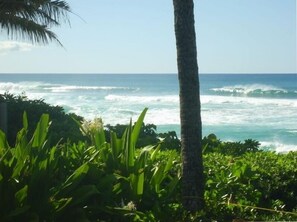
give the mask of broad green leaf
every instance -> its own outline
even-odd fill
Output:
[[[163,173],[164,173],[165,166],[166,165],[162,164],[156,167],[153,175],[151,179],[151,182],[154,184],[155,190],[157,193],[160,191],[160,185],[164,177]]]
[[[121,152],[122,145],[121,140],[118,139],[115,132],[111,132],[110,137],[111,137],[111,141],[110,143],[113,157],[115,161],[117,160],[119,155]]]
[[[47,114],[43,114],[40,119],[40,120],[37,125],[36,129],[33,136],[33,141],[32,146],[35,147],[41,147],[45,140],[46,139],[49,125],[49,115]]]
[[[171,169],[173,164],[174,157],[175,157],[173,153],[170,153],[170,155],[165,167],[164,171],[164,175],[166,173],[167,175],[168,171],[172,170]]]
[[[64,188],[73,189],[77,186],[87,173],[88,173],[89,167],[87,163],[85,163],[75,170],[75,172],[67,179],[65,183]]]
[[[145,177],[144,176],[144,172],[140,173],[137,177],[137,195],[141,195],[143,194],[144,182]]]
[[[173,178],[172,179],[167,187],[168,187],[168,194],[170,195],[175,189],[180,180],[180,178],[181,177],[177,176]]]
[[[17,163],[13,169],[13,172],[11,177],[13,178],[17,178],[20,174],[22,170],[26,165],[24,164],[26,164],[25,161],[19,160],[18,159]]]
[[[95,132],[93,136],[94,138],[95,144],[94,144],[98,150],[104,143],[106,143],[105,135],[104,130],[100,130],[99,132]]]
[[[3,154],[5,149],[9,148],[7,141],[6,136],[4,132],[0,130],[0,155],[1,155]]]
[[[55,154],[57,150],[57,147],[55,146],[51,148],[50,153],[49,162],[51,162],[55,160]]]
[[[56,212],[60,212],[62,210],[67,206],[68,206],[71,201],[72,201],[72,197],[70,198],[62,198],[58,200],[54,200],[52,203]]]
[[[161,146],[161,145],[160,143],[152,153],[151,156],[151,160],[154,161],[155,161],[156,158],[158,153],[159,153]]]
[[[140,130],[142,126],[144,118],[148,109],[149,108],[145,108],[140,115],[138,119],[133,128],[131,141],[134,145],[135,146],[137,140],[140,132]]]
[[[27,197],[28,191],[28,185],[25,185],[24,187],[17,192],[16,191],[15,197],[19,204],[22,205],[22,204]]]
[[[89,169],[89,167],[87,163],[86,163],[82,165],[77,169],[75,171],[67,180],[67,182],[71,182],[75,181],[81,177],[83,175],[87,174],[87,173]]]
[[[99,133],[100,143],[101,143],[100,146],[105,143],[106,143],[106,139],[104,130],[102,128]]]
[[[15,148],[17,149],[21,149],[15,154],[19,156],[16,156],[16,158],[20,158],[26,155],[24,154],[29,152],[28,151],[27,149],[26,151],[27,144],[28,146],[27,134],[27,130],[24,128],[22,128],[17,134],[16,143]]]
[[[135,168],[134,166],[135,172],[137,172],[141,169],[144,168],[147,161],[148,156],[149,152],[150,149],[148,149],[154,146],[148,146],[145,148],[143,148],[140,154],[136,160],[135,161]]]
[[[129,168],[134,166],[135,148],[132,142],[131,143],[131,138],[132,124],[130,120],[130,124],[127,129],[126,137],[124,142],[125,144],[125,158],[126,162],[127,170],[129,170]]]
[[[26,111],[24,111],[23,116],[23,127],[26,131],[28,128],[28,122],[27,115]]]
[[[87,133],[86,130],[84,128],[83,126],[82,128],[82,123],[77,120],[76,119],[72,117],[73,121],[79,126],[79,128],[84,135],[88,135],[88,131]]]

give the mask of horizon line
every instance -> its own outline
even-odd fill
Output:
[[[28,72],[9,72],[5,73],[0,73],[0,75],[20,74],[29,75],[27,74],[38,75],[49,75],[47,74],[54,75],[178,75],[178,73],[169,72],[159,73],[155,72],[151,73],[145,72],[130,72],[132,73],[126,72],[121,73],[111,72],[102,72],[98,73],[94,72],[88,72],[84,73],[80,72],[53,72],[55,73],[47,72],[41,72],[43,73],[35,72],[30,73]],[[285,75],[289,74],[296,75],[297,73],[297,72],[264,72],[260,73],[256,72],[243,72],[239,73],[233,72],[227,73],[229,72],[220,72],[222,73],[216,72],[218,73],[212,72],[214,73],[199,73],[199,75]]]

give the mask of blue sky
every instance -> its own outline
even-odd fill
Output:
[[[82,19],[74,15],[70,15],[71,27],[66,24],[54,29],[65,48],[61,48],[55,43],[45,46],[34,46],[27,42],[19,41],[10,41],[4,32],[0,32],[0,56],[1,62],[0,73],[176,73],[176,58],[172,0],[91,0],[85,1],[69,0],[72,11],[79,15]],[[195,12],[198,58],[199,69],[200,73],[296,73],[296,0],[195,0]]]

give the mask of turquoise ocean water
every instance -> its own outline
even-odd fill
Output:
[[[150,108],[144,122],[156,124],[159,132],[173,130],[179,132],[179,104],[177,75],[171,74],[154,75],[144,74],[74,74],[0,74],[0,93],[9,92],[15,94],[25,93],[31,99],[43,99],[50,104],[63,106],[67,112],[73,112],[88,119],[92,119],[100,116],[106,124],[128,123],[131,116],[135,121],[139,113],[146,107]],[[297,150],[297,74],[211,74],[205,75],[201,74],[200,78],[203,130],[203,135],[214,133],[222,140],[238,141],[251,138],[260,141],[263,147],[268,147],[277,151]]]

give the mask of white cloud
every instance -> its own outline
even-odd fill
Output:
[[[0,41],[0,55],[4,55],[10,52],[17,51],[30,51],[34,46],[31,44],[22,42],[10,41]]]

